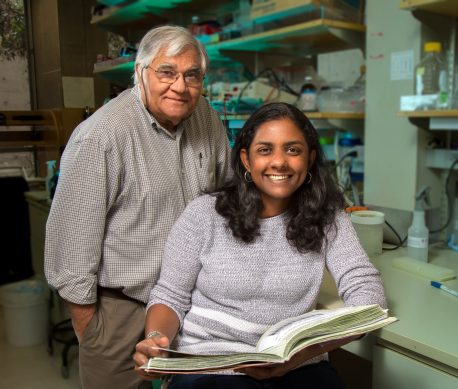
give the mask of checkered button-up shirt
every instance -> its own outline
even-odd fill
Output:
[[[204,191],[212,190],[224,183],[229,167],[229,148],[225,130],[217,114],[209,106],[208,102],[202,97],[192,115],[184,120],[173,135],[161,127],[147,111],[141,101],[138,85],[120,95],[98,110],[75,129],[67,145],[61,161],[59,181],[47,223],[45,255],[45,273],[49,284],[56,288],[64,299],[79,304],[93,304],[97,298],[97,285],[110,288],[121,288],[125,295],[147,303],[150,290],[158,279],[165,240],[173,224],[188,203]]]

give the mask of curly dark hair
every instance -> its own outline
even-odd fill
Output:
[[[309,183],[305,182],[293,195],[287,210],[287,222],[286,237],[290,243],[296,247],[299,252],[304,253],[310,251],[321,252],[327,230],[335,225],[334,221],[336,212],[344,208],[345,202],[343,195],[331,175],[319,142],[318,133],[302,111],[287,103],[269,103],[256,110],[246,122],[236,139],[231,156],[231,165],[234,173],[232,178],[225,186],[214,193],[216,197],[216,211],[227,220],[234,237],[248,243],[253,242],[259,234],[259,215],[263,208],[260,194],[253,182],[248,182],[243,178],[246,170],[240,158],[240,153],[242,149],[248,150],[258,129],[263,123],[273,120],[288,118],[302,131],[309,148],[309,153],[314,149],[317,156],[309,171],[313,177]]]

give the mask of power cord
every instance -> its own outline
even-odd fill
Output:
[[[383,248],[383,250],[390,251],[396,250],[397,249],[403,246],[407,239],[407,235],[404,239],[401,239],[400,235],[398,233],[394,228],[389,222],[385,220],[385,224],[390,228],[395,235],[399,241],[399,244],[394,247],[387,248]]]
[[[448,171],[445,184],[445,192],[447,197],[448,205],[448,215],[446,223],[440,228],[435,230],[431,230],[430,233],[435,233],[439,232],[443,230],[450,224],[453,214],[451,205],[452,201],[450,192],[448,188],[450,181],[451,176],[454,168],[458,163],[458,159],[456,159],[451,165]],[[400,247],[402,247],[407,240],[407,235],[403,240],[394,228],[385,220],[385,223],[393,232],[398,239],[400,243],[394,247],[390,248],[383,248],[383,250],[390,251],[398,249]]]
[[[450,181],[451,176],[454,168],[458,163],[458,159],[455,159],[453,163],[451,165],[448,171],[445,184],[445,192],[447,197],[448,207],[448,215],[446,223],[441,227],[440,228],[435,230],[431,230],[430,233],[435,233],[440,232],[447,228],[451,221],[453,215],[452,210],[452,198],[450,192],[448,188]]]
[[[259,78],[266,73],[270,75],[273,79],[275,83],[274,87],[277,87],[280,91],[282,87],[286,91],[296,96],[300,95],[295,91],[283,80],[281,80],[277,73],[271,68],[266,68],[260,72],[242,88],[239,94],[237,99],[236,106],[237,107],[242,103],[250,107],[251,104],[241,101],[243,94],[250,85]],[[257,108],[253,106],[253,109]]]

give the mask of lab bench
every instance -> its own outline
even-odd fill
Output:
[[[372,389],[428,389],[432,388],[453,389],[458,388],[458,298],[441,290],[432,287],[428,279],[418,276],[392,266],[393,259],[407,255],[407,250],[402,248],[397,250],[386,252],[372,260],[380,272],[384,283],[390,315],[398,317],[398,321],[372,333],[361,340],[353,342],[343,347],[346,350],[372,361],[373,372],[372,377]],[[448,249],[432,248],[429,254],[430,263],[454,269],[458,274],[458,253]],[[327,274],[324,280],[319,298],[319,305],[325,308],[331,308],[341,305],[333,279]],[[458,280],[456,279],[442,282],[449,287],[458,291]]]

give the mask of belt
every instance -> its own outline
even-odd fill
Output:
[[[126,295],[122,292],[122,289],[109,288],[98,286],[97,288],[97,292],[99,296],[100,296],[121,300],[125,300],[135,302],[140,304],[144,304],[138,300],[133,298]]]

